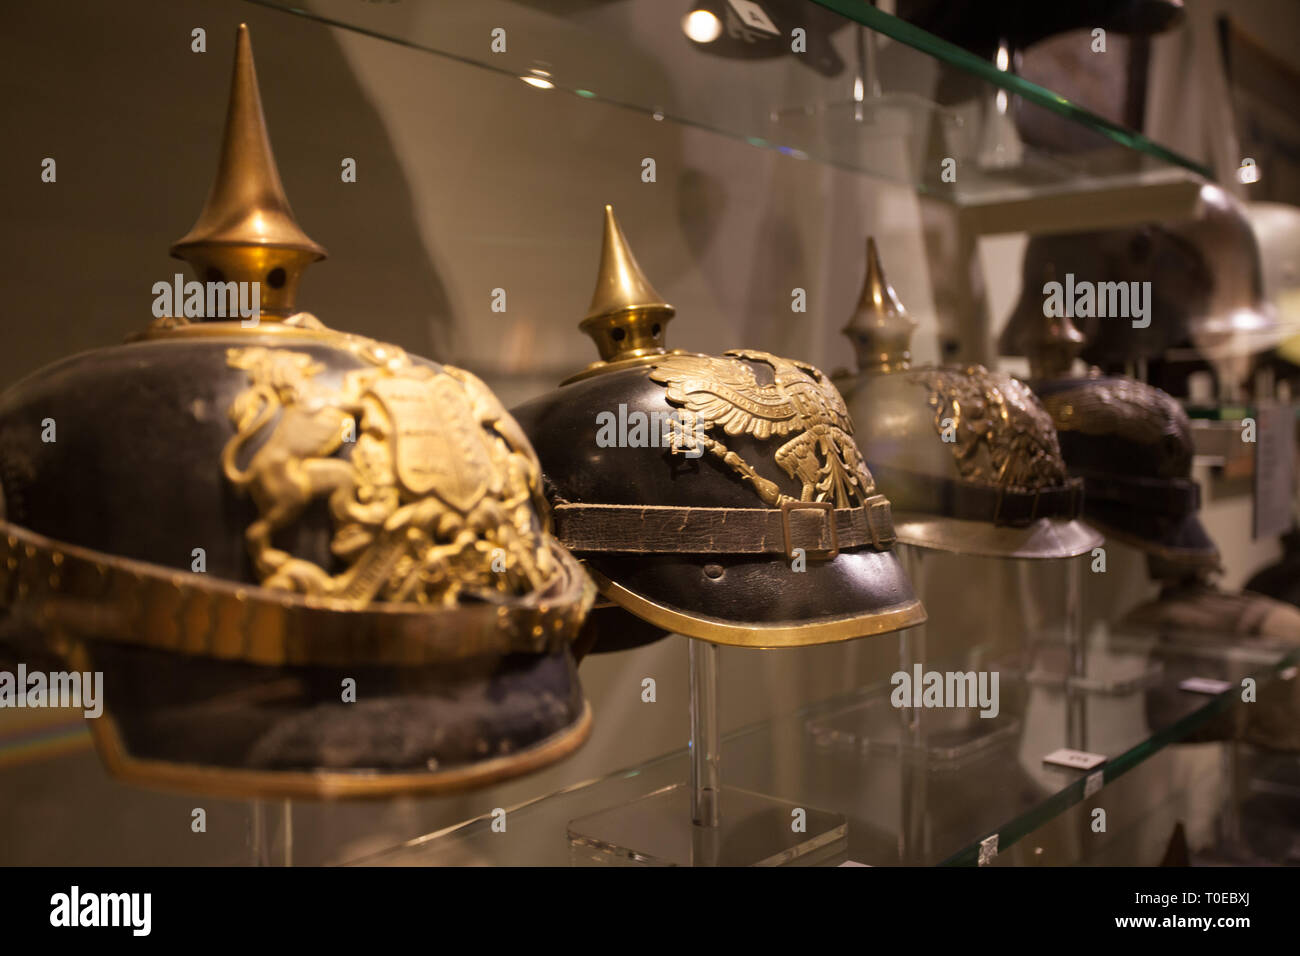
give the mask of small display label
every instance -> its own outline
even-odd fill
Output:
[[[980,842],[978,854],[978,865],[983,866],[991,864],[998,854],[998,848],[999,838],[998,834],[993,834]]]
[[[1288,404],[1259,407],[1256,411],[1257,429],[1255,452],[1254,497],[1254,539],[1274,537],[1287,531],[1293,524],[1293,500],[1296,446],[1295,407]]]
[[[1084,798],[1090,797],[1101,790],[1104,785],[1104,772],[1099,770],[1088,775],[1085,785]]]
[[[1217,679],[1194,677],[1180,681],[1179,688],[1186,691],[1210,695],[1217,695],[1230,690],[1234,685],[1230,682]]]
[[[1066,748],[1061,748],[1043,757],[1044,762],[1074,769],[1085,770],[1090,770],[1105,762],[1107,758],[1103,755]]]

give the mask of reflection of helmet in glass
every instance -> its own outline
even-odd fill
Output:
[[[995,4],[972,4],[954,3],[949,0],[897,0],[897,16],[931,33],[986,58],[991,58],[999,43],[1006,42],[1019,50],[1047,37],[1072,30],[1102,27],[1108,31],[1126,34],[1147,34],[1160,32],[1180,21],[1183,11],[1182,0],[1079,0],[1066,4],[1043,3],[1039,0],[1003,0]]]
[[[1116,315],[1089,317],[1070,314],[1088,340],[1081,357],[1110,370],[1144,357],[1182,363],[1204,360],[1213,365],[1224,383],[1240,383],[1249,369],[1252,354],[1275,346],[1280,334],[1273,306],[1264,298],[1258,244],[1241,205],[1218,186],[1203,185],[1195,215],[1187,220],[1137,228],[1032,237],[1024,255],[1022,293],[1000,338],[999,349],[1005,355],[1026,355],[1025,337],[1036,335],[1035,325],[1043,314],[1047,282],[1096,293],[1098,312],[1104,290],[1124,292],[1117,301],[1129,304]],[[1144,297],[1146,316],[1134,316],[1131,289]],[[1146,286],[1104,287],[1104,283],[1150,283]],[[1079,300],[1066,293],[1063,300],[1068,308]]]
[[[601,359],[551,393],[513,410],[541,457],[558,538],[581,556],[607,600],[662,629],[721,643],[751,646],[791,646],[841,640],[903,628],[924,620],[924,614],[894,554],[889,505],[862,464],[843,402],[827,377],[814,367],[763,352],[737,349],[716,357],[665,349],[663,328],[673,312],[643,276],[608,205],[601,265],[591,309],[581,326],[597,343]]]
[[[331,330],[293,304],[302,268],[325,254],[294,221],[270,152],[246,27],[239,27],[232,94],[218,176],[195,228],[173,248],[206,284],[188,283],[166,314],[129,344],[78,354],[35,373],[0,396],[0,454],[5,508],[0,567],[10,622],[31,647],[53,646],[79,669],[103,671],[106,712],[90,724],[107,764],[129,780],[229,795],[352,796],[465,788],[528,771],[569,753],[585,738],[590,720],[569,647],[593,596],[578,565],[546,532],[538,463],[526,439],[489,390],[470,374],[408,355],[396,346]],[[209,310],[215,295],[261,288],[261,314],[245,320]]]
[[[1300,643],[1300,609],[1259,593],[1222,591],[1201,581],[1165,587],[1157,599],[1133,609],[1121,620],[1119,627],[1177,640],[1182,644],[1201,644],[1218,651],[1228,639],[1239,652],[1252,651],[1277,660]],[[1293,753],[1300,752],[1300,683],[1294,680],[1261,679],[1256,698],[1246,707],[1230,708],[1183,740],[1190,743],[1238,739],[1258,748]],[[1169,724],[1165,711],[1183,712],[1159,694],[1147,699],[1153,727]]]
[[[1082,554],[1102,540],[1078,520],[1081,484],[1068,476],[1050,419],[1026,386],[1009,376],[975,365],[964,367],[911,367],[909,347],[914,325],[882,271],[874,239],[867,240],[867,273],[859,305],[844,331],[857,351],[858,371],[837,380],[857,426],[858,441],[870,469],[893,504],[899,541],[921,547],[998,557],[1057,558]]]
[[[1034,324],[1025,329],[1021,342],[1030,359],[1032,385],[1056,426],[1063,455],[1071,473],[1085,480],[1084,514],[1108,536],[1133,544],[1148,553],[1153,571],[1162,577],[1218,567],[1218,551],[1199,521],[1199,487],[1191,477],[1193,452],[1190,421],[1179,403],[1165,392],[1130,378],[1096,374],[1076,378],[1070,371],[1084,339],[1068,317],[1045,317],[1040,312]]]

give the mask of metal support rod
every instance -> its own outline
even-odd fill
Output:
[[[254,800],[251,805],[249,842],[253,866],[293,866],[292,847],[292,802],[286,799],[277,804],[268,803],[262,800]]]
[[[705,641],[689,639],[689,659],[691,755],[690,776],[692,822],[700,827],[718,827],[720,822],[720,746],[719,737],[717,670],[718,646]]]
[[[1064,634],[1068,661],[1066,679],[1067,717],[1066,737],[1069,747],[1083,751],[1087,749],[1086,706],[1086,695],[1076,683],[1087,678],[1087,659],[1083,628],[1083,612],[1082,593],[1084,569],[1089,559],[1086,555],[1066,561],[1066,580]]]
[[[927,780],[929,769],[927,759],[899,761],[900,775],[898,845],[898,862],[905,864],[920,862],[924,853],[924,832],[928,814]],[[923,671],[926,660],[926,625],[921,624],[899,632],[899,671],[911,676],[915,664],[921,664]],[[926,600],[928,566],[925,549],[907,545],[898,545],[895,550],[918,599],[924,604]],[[925,754],[926,746],[921,709],[912,707],[910,699],[899,711],[900,726],[899,749],[910,746]]]

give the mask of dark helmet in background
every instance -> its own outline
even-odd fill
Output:
[[[1104,534],[1139,548],[1147,554],[1154,576],[1162,578],[1218,569],[1220,553],[1199,520],[1200,490],[1191,476],[1193,451],[1190,420],[1179,402],[1161,390],[1131,378],[1103,375],[1094,370],[1081,377],[1071,371],[1085,339],[1067,316],[1045,316],[1041,305],[1035,323],[1024,330],[1021,342],[1029,357],[1031,384],[1054,422],[1069,471],[1085,481],[1084,514]]]

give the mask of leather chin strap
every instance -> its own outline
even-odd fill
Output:
[[[891,503],[901,512],[917,512],[1004,526],[1026,526],[1041,518],[1073,520],[1082,513],[1084,482],[1078,478],[1070,478],[1064,485],[1030,491],[970,483],[869,463],[868,468],[880,486],[887,490]]]
[[[804,557],[830,559],[843,550],[869,547],[877,551],[888,550],[895,539],[889,501],[882,495],[874,495],[859,507],[835,509],[827,502],[785,501],[777,508],[732,508],[578,504],[560,501],[551,508],[555,534],[571,551],[643,554],[781,554],[793,559],[795,549],[803,549]]]
[[[1137,510],[1166,516],[1181,517],[1196,512],[1200,505],[1200,487],[1195,481],[1182,478],[1148,478],[1124,476],[1077,468],[1075,472],[1082,477],[1088,498],[1093,501],[1120,505]]]

